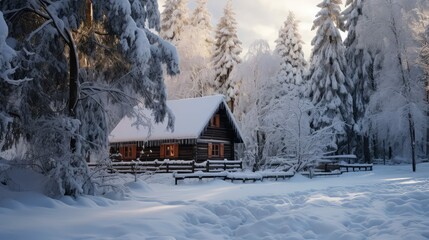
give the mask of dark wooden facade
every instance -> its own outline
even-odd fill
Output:
[[[212,160],[235,159],[234,152],[234,144],[238,143],[242,143],[241,137],[234,125],[228,114],[224,104],[221,104],[216,112],[212,117],[211,121],[208,122],[198,139],[182,139],[178,140],[172,139],[166,139],[157,141],[139,142],[115,143],[111,145],[111,153],[119,153],[123,156],[121,160],[128,161],[138,159],[142,161],[148,161],[168,159],[173,160],[196,160],[196,162],[202,162],[208,160]],[[165,150],[170,147],[175,154],[168,154],[170,150]]]

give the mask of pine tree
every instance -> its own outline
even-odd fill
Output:
[[[207,8],[207,0],[198,0],[197,5],[192,15],[191,23],[193,27],[195,27],[198,32],[198,36],[197,37],[202,39],[202,41],[204,44],[205,48],[206,48],[204,52],[202,52],[202,56],[207,57],[205,56],[210,57],[212,53],[213,44],[214,40],[213,41],[212,33],[213,29],[211,23],[211,16]]]
[[[345,21],[344,30],[347,30],[348,34],[344,42],[346,49],[345,55],[347,60],[347,76],[353,83],[354,87],[352,95],[353,99],[353,114],[355,123],[354,130],[357,136],[353,138],[353,145],[356,145],[357,155],[361,156],[363,155],[366,162],[370,162],[369,149],[369,135],[368,128],[364,126],[365,116],[365,112],[371,96],[375,90],[374,70],[378,67],[374,66],[376,58],[376,53],[372,53],[368,46],[365,47],[361,44],[359,44],[359,40],[357,36],[357,29],[359,21],[363,14],[363,0],[347,0],[346,4],[347,8],[342,13]]]
[[[173,43],[177,43],[181,38],[181,36],[186,27],[189,23],[189,19],[187,7],[188,0],[167,0],[164,5],[164,9],[161,15],[161,29],[160,34],[162,38],[169,41]]]
[[[297,85],[301,85],[303,81],[305,70],[307,64],[303,54],[301,37],[298,31],[298,24],[293,13],[290,12],[283,26],[280,30],[278,39],[276,41],[276,47],[275,52],[280,56],[281,60],[281,68],[278,74],[278,78],[283,82],[292,84]]]
[[[213,50],[213,46],[212,31],[210,15],[206,8],[207,0],[200,0],[190,19],[190,24],[187,25],[180,34],[180,39],[175,40],[174,42],[180,57],[180,74],[172,78],[167,78],[166,83],[168,87],[168,95],[170,99],[177,99],[204,96],[211,93],[210,79],[212,78],[212,72],[210,62]],[[192,43],[192,47],[188,46]]]
[[[224,14],[221,18],[216,29],[214,54],[212,58],[215,73],[214,84],[214,91],[221,94],[224,94],[232,107],[234,100],[237,91],[235,83],[231,80],[230,75],[234,67],[241,61],[239,56],[242,50],[240,41],[237,36],[236,22],[232,8],[232,2],[229,0],[224,10]]]
[[[338,27],[342,26],[340,15],[340,8],[341,0],[325,0],[317,6],[321,8],[313,25],[313,29],[317,28],[317,33],[315,37],[312,41],[313,48],[309,73],[309,85],[308,94],[315,106],[314,110],[311,113],[311,129],[318,130],[327,127],[331,127],[335,136],[330,145],[331,148],[339,150],[347,142],[348,128],[347,126],[353,123],[353,119],[352,98],[350,93],[352,89],[352,83],[346,76],[346,61],[344,53],[345,50]]]
[[[69,195],[90,194],[97,190],[88,171],[85,156],[88,150],[102,152],[107,146],[107,138],[109,131],[107,125],[108,117],[105,111],[113,106],[132,106],[143,100],[146,107],[153,110],[156,121],[161,122],[169,114],[166,105],[166,96],[163,78],[163,64],[170,75],[178,72],[177,57],[174,47],[152,31],[159,31],[159,13],[157,0],[143,1],[139,0],[127,1],[122,0],[102,1],[87,1],[49,0],[27,1],[4,0],[0,2],[0,10],[6,12],[5,19],[10,29],[9,36],[15,44],[17,68],[12,77],[16,79],[33,79],[21,83],[19,91],[13,92],[5,102],[0,102],[1,107],[19,97],[15,107],[13,132],[19,132],[26,145],[30,158],[22,160],[22,164],[29,163],[51,180],[48,195]],[[88,14],[88,6],[93,9],[94,15]],[[80,66],[80,62],[87,62],[85,66]]]
[[[13,119],[8,112],[10,107],[9,104],[4,104],[8,102],[8,98],[10,94],[11,89],[11,85],[14,85],[16,82],[9,78],[14,71],[11,63],[13,59],[16,55],[15,51],[6,43],[6,39],[8,35],[8,28],[5,21],[4,22],[3,14],[0,10],[0,101],[2,104],[0,104],[0,151],[1,151],[5,142],[5,138],[9,131],[9,127]]]
[[[420,60],[422,64],[426,79],[426,85],[429,86],[429,26],[428,26],[424,34],[423,39],[423,46],[421,47],[420,54]],[[427,100],[429,101],[429,99],[427,96]],[[429,90],[428,88],[427,91]]]

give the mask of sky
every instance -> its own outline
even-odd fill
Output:
[[[236,14],[236,18],[238,25],[238,38],[242,41],[243,53],[245,54],[249,46],[254,41],[262,39],[267,41],[270,45],[272,50],[274,49],[279,30],[288,16],[289,11],[293,11],[299,23],[299,30],[304,42],[303,46],[304,50],[305,58],[309,59],[311,48],[311,41],[316,32],[311,30],[315,16],[319,10],[316,5],[322,1],[320,0],[233,0],[233,9]],[[215,28],[219,19],[223,14],[223,9],[227,0],[208,0],[208,8],[212,16],[213,27]],[[195,5],[195,0],[189,0],[190,9],[193,9]],[[162,9],[164,1],[160,0],[159,4]]]

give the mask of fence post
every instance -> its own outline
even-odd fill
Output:
[[[131,165],[132,171],[134,175],[134,181],[137,182],[137,176],[135,163]]]
[[[166,172],[169,173],[169,163],[168,162],[164,163],[166,164]]]
[[[192,173],[196,172],[195,171],[195,160],[193,160],[192,163]]]
[[[206,163],[206,172],[209,172],[210,168],[210,166],[209,168],[210,160],[207,160]]]

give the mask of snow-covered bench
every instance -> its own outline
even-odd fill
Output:
[[[372,171],[373,167],[373,164],[348,164],[342,163],[339,165],[340,169],[340,170],[345,169],[346,172],[349,172],[350,167],[354,172],[357,168],[360,172],[361,170],[368,171]]]
[[[177,185],[178,181],[179,180],[183,180],[189,178],[197,178],[201,180],[201,179],[206,178],[212,178],[212,179],[216,178],[220,178],[224,180],[227,178],[228,172],[207,172],[197,171],[199,172],[189,173],[173,173],[173,177],[175,178],[175,185]]]
[[[263,179],[263,178],[262,174],[258,173],[250,172],[237,172],[231,173],[232,172],[228,173],[226,180],[231,180],[231,182],[234,182],[235,180],[239,180],[243,182],[244,183],[247,181],[251,181],[256,182],[257,180],[262,181]]]
[[[275,179],[276,181],[280,178],[284,180],[295,175],[291,172],[204,172],[200,171],[193,173],[174,173],[173,176],[175,179],[175,184],[177,186],[178,180],[183,180],[189,178],[196,178],[200,179],[207,178],[219,178],[223,180],[231,180],[231,182],[238,180],[243,182],[250,181],[256,182],[257,181],[262,181],[265,179]]]
[[[282,178],[284,181],[286,178],[290,178],[294,176],[294,173],[290,171],[286,172],[282,171],[278,172],[261,172],[262,177],[263,179],[261,180],[268,179],[275,179],[276,181],[280,178]]]
[[[302,175],[311,178],[315,177],[324,176],[337,176],[342,174],[342,172],[338,170],[328,171],[329,172],[323,171],[318,171],[312,170],[314,171],[303,171],[299,173]]]

